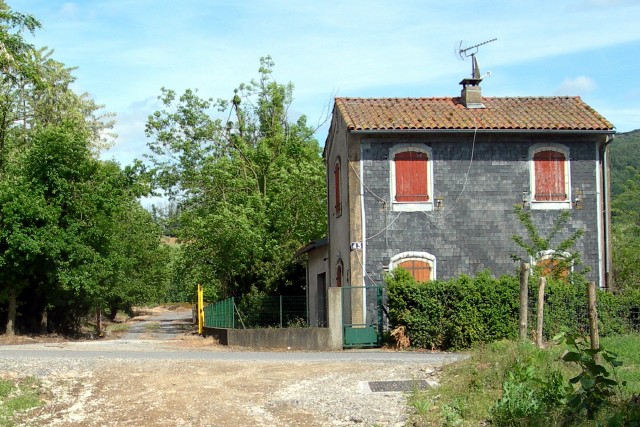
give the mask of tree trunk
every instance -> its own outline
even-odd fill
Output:
[[[100,308],[97,308],[96,311],[96,333],[99,338],[102,334],[101,319],[102,316]]]
[[[17,306],[17,294],[15,288],[11,287],[8,294],[8,311],[6,329],[6,336],[15,336],[15,325]]]
[[[41,313],[40,314],[40,333],[45,335],[48,331],[48,313],[46,309],[43,309]]]
[[[523,262],[521,265],[520,276],[520,298],[519,331],[519,340],[527,340],[528,318],[528,291],[529,269],[529,264]]]

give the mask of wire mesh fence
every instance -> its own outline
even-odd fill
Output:
[[[308,325],[306,301],[306,296],[269,296],[260,295],[256,296],[246,296],[242,298],[231,298],[208,305],[204,309],[204,326],[208,327],[229,328],[250,328],[273,327],[285,328],[290,327],[304,327]]]
[[[589,320],[587,290],[585,286],[568,283],[554,283],[545,288],[543,315],[543,329],[544,337],[547,341],[566,329],[586,334],[589,333]],[[598,317],[598,327],[601,335],[635,332],[640,332],[640,308],[636,300],[599,289],[596,294],[596,302]],[[528,303],[529,335],[535,335],[538,308],[538,283],[530,283],[528,291]]]

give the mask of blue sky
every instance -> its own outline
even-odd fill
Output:
[[[16,11],[33,14],[43,25],[32,42],[55,49],[54,58],[70,66],[78,66],[76,90],[90,93],[96,101],[117,114],[115,146],[102,156],[126,164],[146,151],[144,128],[147,116],[158,108],[157,97],[162,86],[180,91],[195,87],[203,97],[230,98],[236,85],[256,77],[260,56],[271,55],[276,63],[274,76],[280,83],[291,82],[295,85],[293,114],[306,114],[313,125],[323,119],[333,96],[364,97],[404,97],[459,96],[459,81],[470,74],[471,65],[454,54],[461,40],[465,46],[495,38],[499,40],[481,47],[477,56],[482,72],[493,72],[483,83],[483,96],[534,96],[579,95],[623,132],[640,128],[640,11],[640,0],[483,0],[436,0],[329,0],[325,1],[283,0],[82,0],[74,1],[10,0],[6,2]],[[326,125],[315,135],[322,145],[326,137]]]

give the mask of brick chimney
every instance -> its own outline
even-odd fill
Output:
[[[461,99],[463,104],[469,109],[478,108],[486,108],[482,103],[482,97],[480,83],[483,79],[480,75],[480,72],[475,55],[471,55],[472,59],[472,78],[465,78],[460,83],[463,87],[461,93]]]

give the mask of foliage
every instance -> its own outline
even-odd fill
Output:
[[[546,349],[539,349],[528,342],[500,341],[473,350],[468,359],[443,367],[439,388],[413,393],[408,402],[415,410],[410,421],[415,425],[451,425],[472,426],[493,424],[514,426],[523,425],[556,426],[593,426],[594,422],[583,417],[568,405],[575,388],[568,381],[583,372],[574,364],[561,361],[565,346],[554,345]],[[626,363],[616,369],[620,384],[627,382],[627,388],[618,390],[596,419],[597,425],[617,426],[638,425],[640,408],[631,395],[640,388],[640,379],[634,375],[640,368],[637,349],[640,344],[640,336],[636,334],[603,338],[601,345]]]
[[[635,130],[630,132],[618,134],[609,147],[611,170],[611,189],[612,195],[615,199],[619,199],[624,190],[624,184],[633,180],[637,173],[640,172],[640,130]]]
[[[22,38],[25,31],[33,33],[40,25],[33,17],[13,11],[0,0],[0,285],[0,309],[7,307],[6,330],[11,335],[16,325],[24,331],[44,331],[72,332],[90,311],[99,313],[110,310],[112,315],[135,304],[165,298],[166,254],[159,244],[160,231],[146,211],[140,207],[137,198],[149,191],[144,167],[139,162],[123,170],[115,163],[96,160],[98,151],[108,145],[109,131],[114,123],[87,94],[77,94],[71,88],[75,80],[72,69],[53,59],[51,49],[37,49]]]
[[[492,423],[498,426],[518,426],[541,425],[548,424],[550,419],[559,417],[558,408],[566,402],[566,391],[564,378],[559,370],[534,365],[531,360],[522,360],[518,358],[508,370],[502,383],[502,395],[491,409]]]
[[[13,381],[0,379],[0,426],[7,427],[14,425],[13,418],[15,415],[43,404],[39,395],[40,385],[34,378],[28,377],[19,381]]]
[[[396,269],[386,279],[387,283],[390,320],[394,327],[402,325],[406,326],[406,332],[413,346],[432,349],[454,349],[467,348],[478,343],[514,337],[517,330],[518,300],[519,284],[514,277],[505,276],[495,279],[486,271],[473,278],[465,276],[445,281],[416,282],[406,270]]]
[[[513,338],[517,335],[519,310],[519,279],[513,275],[493,279],[486,270],[474,278],[463,276],[446,281],[416,282],[406,270],[396,269],[387,278],[389,314],[393,329],[403,326],[412,346],[431,349],[461,349],[506,338]],[[549,279],[546,289],[544,327],[545,338],[549,339],[564,329],[578,331],[587,329],[587,318],[586,279],[577,277],[572,284],[562,280]],[[640,305],[640,293],[615,294],[598,289],[597,294],[601,335],[605,336],[620,333],[626,333],[638,328],[637,309]],[[537,294],[537,282],[532,282],[529,290],[532,295]]]
[[[640,274],[637,267],[640,263],[640,172],[635,171],[627,182],[623,184],[621,194],[613,200],[612,206],[614,223],[613,232],[613,247],[614,281],[616,289],[623,291],[632,290],[640,290]]]
[[[623,364],[617,359],[617,355],[601,346],[597,349],[592,349],[587,339],[575,333],[569,333],[564,336],[567,343],[572,347],[572,351],[566,352],[562,357],[563,361],[577,364],[580,369],[580,373],[569,380],[574,387],[568,401],[568,405],[570,409],[581,416],[585,416],[592,421],[598,413],[607,406],[612,405],[611,398],[616,395],[618,383],[615,379],[611,378],[611,372],[601,364],[599,359],[603,358],[609,365],[610,369],[614,370]]]
[[[530,262],[533,260],[533,269],[538,275],[544,272],[544,274],[557,279],[562,278],[569,271],[574,271],[581,263],[579,252],[572,250],[576,243],[584,234],[584,230],[580,229],[575,230],[567,237],[558,242],[558,236],[564,229],[570,218],[570,211],[566,210],[561,211],[557,219],[553,222],[546,236],[542,235],[532,216],[531,211],[525,209],[519,205],[514,206],[515,214],[526,231],[527,238],[519,235],[512,236],[512,240],[526,253],[527,259],[515,254],[511,256],[514,261]],[[539,262],[543,256],[550,256],[551,263],[540,264]],[[581,275],[587,272],[583,269]]]
[[[146,128],[149,137],[156,183],[167,194],[179,201],[177,234],[184,243],[182,265],[191,272],[191,277],[182,285],[191,290],[199,282],[208,288],[207,292],[220,298],[248,293],[252,287],[269,292],[304,280],[293,265],[292,256],[301,245],[324,235],[326,219],[324,167],[320,154],[320,148],[303,115],[295,122],[289,121],[289,110],[293,97],[293,84],[278,84],[272,77],[273,61],[267,57],[261,59],[259,79],[239,86],[230,101],[200,98],[196,91],[188,90],[180,97],[173,90],[163,89],[159,98],[165,107],[150,116]]]

